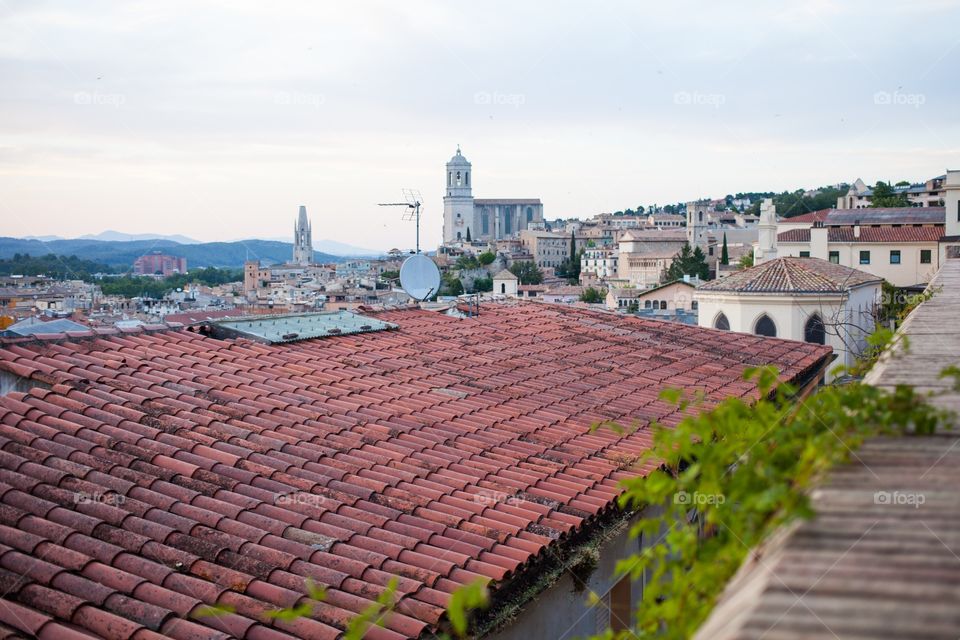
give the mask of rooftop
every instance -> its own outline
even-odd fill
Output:
[[[911,226],[895,227],[890,226],[880,227],[861,226],[859,236],[857,236],[853,227],[827,227],[828,242],[868,243],[938,242],[945,234],[945,226],[923,226],[915,227]],[[791,229],[777,234],[778,242],[810,242],[811,229]]]
[[[881,278],[871,274],[816,258],[780,257],[734,273],[721,279],[707,282],[699,286],[697,290],[707,292],[780,293],[840,293],[865,284],[882,282]]]
[[[945,207],[896,207],[892,208],[827,209],[783,219],[781,223],[812,223],[816,221],[823,221],[825,225],[853,225],[858,223],[862,225],[879,224],[938,224],[943,225],[945,221]]]
[[[474,204],[485,205],[510,205],[514,204],[533,205],[537,205],[541,204],[540,198],[498,198],[490,199],[474,198]]]
[[[651,445],[650,420],[673,426],[682,418],[676,406],[658,399],[666,386],[704,392],[708,407],[726,396],[754,397],[756,387],[740,378],[745,366],[774,363],[788,380],[805,380],[830,360],[829,347],[532,303],[485,304],[479,316],[460,318],[413,308],[371,314],[398,329],[279,344],[209,338],[192,331],[152,327],[130,332],[91,333],[83,339],[19,339],[0,343],[0,372],[39,386],[0,398],[0,582],[6,594],[0,606],[0,631],[63,639],[73,631],[117,638],[333,638],[396,577],[399,581],[397,610],[370,638],[407,639],[437,629],[452,590],[481,576],[492,579],[496,595],[526,571],[535,571],[554,549],[615,511],[620,480],[650,471],[634,462]],[[305,594],[307,577],[328,586],[328,598],[310,618],[266,621],[263,610],[293,605]],[[623,434],[589,428],[608,419],[639,426]],[[234,613],[197,619],[192,615],[203,605],[232,606]]]

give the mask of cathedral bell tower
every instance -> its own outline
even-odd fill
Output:
[[[466,240],[467,230],[470,229],[472,237],[476,237],[477,230],[474,226],[474,206],[471,179],[472,167],[470,163],[462,154],[458,146],[455,154],[446,165],[446,184],[444,200],[444,221],[443,238],[444,242],[454,242]]]
[[[312,245],[312,232],[311,225],[307,217],[306,206],[300,206],[298,219],[295,224],[294,235],[293,255],[292,264],[306,266],[313,262],[314,255]]]

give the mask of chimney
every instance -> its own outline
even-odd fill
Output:
[[[858,219],[859,220],[855,220],[853,229],[854,237],[856,238],[860,238],[861,233],[859,232],[861,231],[860,224],[860,220]]]

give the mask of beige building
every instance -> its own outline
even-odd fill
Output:
[[[948,232],[944,221],[948,218],[945,207],[911,207],[907,208],[874,208],[843,210],[834,209],[816,212],[781,221],[777,224],[776,251],[780,256],[814,257],[877,275],[894,285],[903,287],[926,283],[938,269],[943,260],[941,241]]]
[[[648,288],[658,285],[662,274],[687,241],[686,233],[683,229],[673,230],[639,231],[629,230],[620,237],[618,245],[617,278],[635,287]]]
[[[520,231],[520,241],[523,246],[532,256],[538,267],[558,268],[570,257],[571,234],[559,233],[544,231],[525,229]],[[584,248],[587,242],[584,238],[575,237],[577,251]]]
[[[605,300],[608,310],[627,310],[634,302],[638,309],[645,309],[672,313],[678,310],[690,312],[697,310],[698,304],[694,297],[695,285],[684,281],[676,281],[650,289],[626,288],[620,288],[610,287]]]

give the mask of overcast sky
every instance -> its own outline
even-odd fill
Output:
[[[441,237],[444,165],[459,144],[474,167],[475,197],[540,197],[549,219],[753,190],[782,190],[854,180],[922,180],[960,166],[960,6],[954,1],[733,3],[729,2],[362,2],[57,2],[0,0],[0,235],[79,235],[104,231],[178,233],[204,240],[290,236],[299,204],[308,205],[315,236],[376,249],[413,245],[413,228],[396,209],[376,207],[377,202],[400,200],[402,187],[418,188],[425,198],[423,244],[434,247]]]

